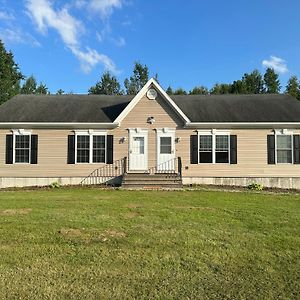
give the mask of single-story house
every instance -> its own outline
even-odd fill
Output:
[[[126,184],[138,185],[142,181],[142,185],[154,185],[160,180],[157,174],[184,184],[220,184],[244,186],[254,182],[272,187],[300,188],[300,102],[289,95],[273,95],[269,94],[251,95],[168,95],[155,79],[151,79],[136,96],[98,95],[18,95],[0,106],[0,187],[45,185],[57,181],[62,184],[99,183],[121,180]]]

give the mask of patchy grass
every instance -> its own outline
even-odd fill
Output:
[[[300,262],[300,196],[246,192],[192,191],[163,192],[159,191],[129,191],[86,189],[52,189],[54,190],[0,192],[0,299],[19,299],[147,299],[151,298],[202,299],[295,299],[300,298]]]

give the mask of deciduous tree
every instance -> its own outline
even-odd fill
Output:
[[[187,95],[187,93],[184,89],[180,88],[179,88],[175,90],[173,94],[176,95]]]
[[[258,70],[254,70],[254,71],[249,74],[250,73],[245,73],[242,79],[244,90],[245,93],[248,94],[259,94],[264,92],[264,83],[262,77],[262,76]]]
[[[191,95],[207,95],[209,92],[207,88],[203,86],[196,86],[198,87],[194,87],[189,93]]]
[[[217,84],[219,83],[215,84],[211,90],[210,89],[210,94],[220,95],[221,94],[227,94],[231,93],[231,85],[229,84]]]

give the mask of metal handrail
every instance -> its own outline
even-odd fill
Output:
[[[126,174],[127,164],[127,157],[125,157],[115,161],[111,164],[106,165],[100,168],[96,169],[92,172],[80,182],[81,185],[85,184],[90,185],[95,184],[103,184],[107,182],[109,180],[116,177],[124,175],[125,172]]]
[[[182,166],[181,157],[177,157],[170,160],[166,161],[148,169],[148,173],[151,175],[158,174],[165,174],[176,175],[180,176],[181,179],[182,175]]]

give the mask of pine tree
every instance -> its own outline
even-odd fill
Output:
[[[97,94],[114,95],[118,95],[122,94],[121,87],[120,89],[120,84],[115,76],[111,75],[109,72],[105,72],[101,77],[100,81],[97,82],[96,85],[91,87],[88,92],[90,94]]]
[[[65,91],[61,89],[59,89],[56,93],[56,95],[61,95],[65,94]]]
[[[169,95],[173,95],[174,94],[173,90],[171,86],[169,86],[166,91],[167,94]]]
[[[19,69],[18,65],[14,61],[14,57],[11,52],[7,52],[4,45],[0,39],[0,104],[1,104],[8,100],[15,95],[19,93],[20,89],[20,82],[23,78],[23,76]]]
[[[21,89],[21,94],[35,94],[37,89],[37,82],[34,76],[32,75],[26,79]]]
[[[125,79],[124,84],[126,89],[126,93],[129,95],[136,95],[148,81],[149,79],[149,71],[147,66],[142,64],[138,62],[136,62],[134,67],[133,74],[129,79],[127,78]]]
[[[41,82],[37,88],[36,89],[35,94],[44,95],[50,94],[50,93],[47,86]]]
[[[288,81],[286,86],[286,90],[285,92],[290,95],[300,100],[300,84],[298,79],[294,74]]]
[[[280,87],[280,82],[278,74],[271,68],[267,68],[267,69],[264,75],[264,78],[265,92],[269,94],[278,94],[280,91],[281,85]]]

